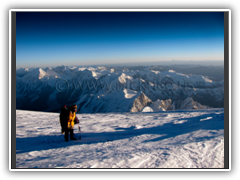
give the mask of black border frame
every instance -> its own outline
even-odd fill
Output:
[[[213,12],[224,12],[224,168],[206,168],[207,169],[230,169],[229,162],[229,148],[230,150],[229,143],[230,139],[229,138],[229,133],[230,123],[229,114],[231,110],[229,108],[229,53],[231,53],[229,47],[229,27],[230,29],[229,20],[230,22],[229,15],[229,11],[224,11],[218,10]],[[12,167],[9,169],[21,169],[16,167],[16,13],[19,11],[14,11],[10,10],[11,16],[11,28],[9,29],[11,36],[11,47],[10,51],[11,55],[11,68],[11,79],[9,79],[11,84],[11,94],[10,92],[11,100],[11,109],[8,110],[11,111],[11,128],[11,138],[11,140],[9,136],[9,140],[11,144],[11,149],[9,149],[10,153],[11,161],[8,161],[11,163],[9,167]],[[186,11],[189,12],[212,12],[207,10],[205,11]],[[158,168],[161,169],[173,169],[171,170],[177,169],[182,170],[178,168]],[[68,10],[64,11],[58,10],[53,12],[68,12]],[[36,12],[33,10],[29,11],[20,11],[23,12]],[[177,12],[173,10],[164,11],[167,12]],[[112,169],[110,168],[96,168],[99,169]],[[190,169],[199,170],[194,168],[186,168],[190,170]],[[20,168],[23,169],[33,169],[31,168]],[[47,12],[43,10],[37,12]],[[183,11],[176,11],[179,12],[185,12]],[[38,168],[41,169],[47,169],[45,168]],[[74,168],[67,168],[70,169],[76,169]],[[141,10],[133,12],[139,12]],[[142,169],[141,167],[136,169]],[[205,168],[199,168],[204,170]],[[47,168],[50,169],[55,169],[53,168]],[[103,10],[99,12],[104,12]],[[106,12],[111,12],[110,10]],[[132,171],[136,168],[133,168]],[[81,11],[81,9],[78,10]],[[161,11],[161,9],[158,10]],[[120,12],[122,11],[117,11]],[[148,12],[150,11],[145,11]]]

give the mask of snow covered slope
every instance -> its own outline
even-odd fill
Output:
[[[60,129],[58,113],[49,113],[17,110],[16,115],[16,167],[19,168],[224,168],[224,109],[208,109],[206,110],[168,111],[144,113],[140,112],[136,113],[121,113],[77,114],[77,116],[80,120],[82,140],[65,142]],[[75,135],[78,136],[77,125],[75,125]]]

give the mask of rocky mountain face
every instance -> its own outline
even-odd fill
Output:
[[[207,109],[211,107],[203,105],[193,100],[193,99],[189,97],[184,100],[181,100],[174,102],[173,103],[171,99],[163,100],[158,100],[150,104],[150,106],[147,106],[142,109],[142,112],[151,112],[175,110],[195,109]]]
[[[134,100],[133,105],[133,106],[130,111],[131,112],[137,112],[141,111],[144,107],[148,106],[153,103],[152,102],[144,93],[142,93]]]
[[[198,75],[184,74],[171,70],[161,72],[161,67],[155,66],[123,67],[76,67],[60,66],[55,68],[35,68],[31,69],[23,68],[16,71],[16,103],[17,109],[41,111],[54,112],[58,112],[63,105],[78,104],[78,113],[93,113],[116,112],[137,112],[142,111],[147,107],[151,108],[153,111],[197,108],[200,109],[211,107],[224,107],[224,80],[220,81],[214,81],[204,76]]]

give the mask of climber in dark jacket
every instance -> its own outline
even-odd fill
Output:
[[[66,127],[68,126],[69,112],[68,108],[65,104],[61,109],[60,116],[60,124],[62,129],[61,130],[61,131],[63,135],[66,129],[67,131]]]
[[[65,140],[67,143],[68,139],[68,135],[70,131],[70,140],[75,140],[77,139],[73,136],[74,134],[73,132],[74,124],[79,124],[79,121],[76,115],[77,107],[77,105],[73,105],[68,107],[66,105],[61,108],[60,117],[60,122],[62,129],[62,133],[63,135],[65,131]]]

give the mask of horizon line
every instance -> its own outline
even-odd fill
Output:
[[[204,63],[219,62],[223,63],[224,66],[224,60],[166,60],[164,61],[159,61],[141,62],[124,62],[112,63],[94,64],[76,65],[63,65],[65,64],[60,65],[40,66],[28,66],[22,67],[24,66],[17,67],[17,64],[16,66],[16,70],[22,68],[39,68],[56,67],[62,66],[75,67],[93,66],[152,66],[156,65],[157,66],[161,66],[161,64],[150,64],[153,63],[177,63],[182,62],[182,64],[163,64],[163,66],[174,65],[181,65],[186,62],[191,62],[195,64],[183,64],[186,65],[199,65],[195,63]],[[146,65],[147,62],[150,65]],[[220,65],[215,65],[218,66]]]

